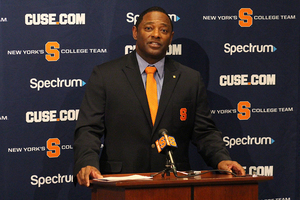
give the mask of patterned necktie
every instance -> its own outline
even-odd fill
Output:
[[[154,125],[157,112],[158,106],[157,86],[154,76],[154,72],[155,73],[157,69],[156,68],[152,66],[147,66],[149,67],[146,67],[145,71],[147,75],[146,86],[146,93],[150,110],[151,117],[153,124]]]

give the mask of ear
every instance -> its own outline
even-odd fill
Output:
[[[136,26],[133,26],[132,29],[132,34],[134,39],[137,40],[137,30]]]

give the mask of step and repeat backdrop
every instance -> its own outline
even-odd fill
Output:
[[[0,161],[1,181],[0,185],[1,199],[90,199],[90,189],[79,186],[74,187],[72,174],[73,164],[73,133],[86,83],[94,66],[129,53],[135,49],[135,42],[132,37],[131,29],[140,13],[147,8],[156,5],[163,7],[169,14],[174,24],[175,35],[167,53],[170,57],[201,72],[206,83],[212,115],[218,127],[223,133],[223,139],[234,160],[239,161],[249,174],[274,176],[274,180],[262,183],[259,187],[259,200],[289,200],[300,199],[299,190],[299,157],[300,147],[298,106],[299,102],[299,19],[300,1],[268,0],[239,1],[229,0],[142,1],[104,0],[89,1],[83,0],[22,1],[16,0],[0,0],[0,126],[1,148]],[[196,170],[209,169],[192,146],[190,150],[192,167]]]

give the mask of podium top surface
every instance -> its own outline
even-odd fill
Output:
[[[171,172],[170,176],[166,176],[166,174],[163,178],[160,174],[156,176],[149,180],[129,180],[123,181],[103,182],[95,180],[91,180],[92,187],[118,187],[131,188],[152,187],[164,187],[168,186],[173,187],[177,186],[208,185],[217,185],[240,184],[257,184],[260,182],[271,180],[273,179],[273,176],[256,176],[248,175],[241,177],[236,177],[232,175],[226,174],[218,174],[209,172],[202,175],[191,177],[185,178],[181,178],[175,177]],[[120,177],[127,176],[135,174],[111,174],[109,175],[103,175],[105,179],[105,177]],[[149,176],[156,173],[138,173],[138,175]],[[183,177],[184,175],[179,174]]]

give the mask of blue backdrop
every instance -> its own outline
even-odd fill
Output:
[[[299,5],[299,1],[267,0],[240,1],[224,0],[146,1],[125,1],[121,0],[101,1],[66,0],[38,1],[0,0],[0,117],[1,135],[0,168],[2,180],[0,184],[1,199],[90,199],[90,190],[83,187],[74,187],[72,174],[73,162],[73,134],[79,108],[85,89],[85,84],[94,66],[131,52],[135,47],[135,42],[132,37],[131,29],[139,13],[149,7],[157,5],[166,9],[174,24],[175,36],[167,54],[174,59],[200,71],[206,83],[213,117],[233,158],[241,163],[249,174],[255,172],[260,175],[274,176],[274,180],[261,183],[259,187],[259,199],[282,199],[286,200],[299,199],[299,154],[300,150],[299,125]],[[205,164],[195,152],[195,148],[191,147],[191,164],[195,170],[208,169]]]

